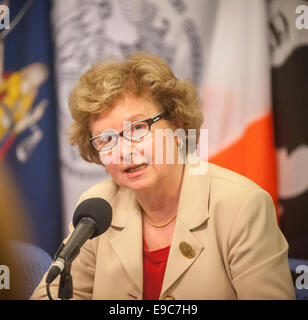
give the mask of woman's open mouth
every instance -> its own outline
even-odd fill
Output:
[[[133,173],[141,170],[147,167],[149,165],[145,163],[138,165],[134,165],[130,167],[123,171],[126,173]]]

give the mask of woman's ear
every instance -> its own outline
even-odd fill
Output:
[[[179,149],[182,149],[183,147],[183,140],[181,138],[177,138],[177,145]]]

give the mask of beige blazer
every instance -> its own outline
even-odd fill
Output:
[[[195,175],[191,174],[192,165],[186,164],[181,192],[177,219],[161,292],[159,299],[294,299],[295,295],[288,262],[288,245],[277,224],[275,209],[271,197],[264,190],[248,179],[235,173],[209,163],[207,173]],[[74,292],[74,299],[122,299],[126,300],[143,299],[143,260],[142,217],[140,208],[133,192],[117,185],[109,178],[92,187],[81,196],[80,201],[92,197],[101,197],[109,201],[113,209],[112,225],[105,234],[87,241],[72,265],[72,272]],[[31,299],[47,299],[45,284],[45,276],[32,295]],[[58,297],[58,278],[51,286],[51,293],[54,299]],[[189,255],[179,248],[183,241],[193,254]]]

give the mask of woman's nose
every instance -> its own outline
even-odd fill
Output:
[[[125,164],[140,163],[145,162],[145,141],[131,141],[124,139],[121,136],[120,147],[120,157],[123,164]]]
[[[118,142],[119,144],[120,154],[120,158],[123,164],[131,164],[134,151],[135,147],[134,149],[133,143],[129,140],[125,139],[122,137],[120,137]]]

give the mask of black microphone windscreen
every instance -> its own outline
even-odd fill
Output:
[[[105,200],[101,198],[90,198],[81,202],[77,207],[74,213],[73,220],[73,225],[75,228],[81,218],[87,217],[92,219],[97,223],[98,227],[95,233],[91,237],[91,239],[105,232],[110,227],[112,219],[112,208],[110,204]]]

